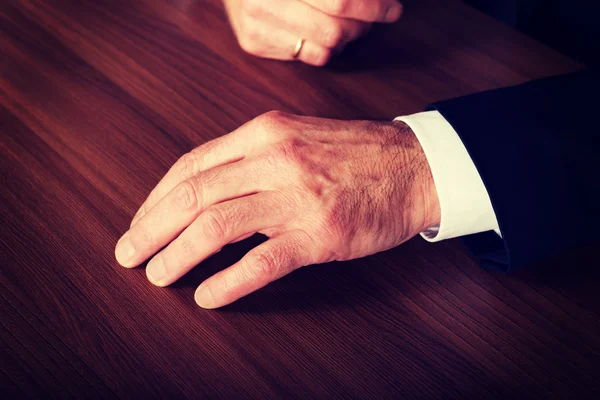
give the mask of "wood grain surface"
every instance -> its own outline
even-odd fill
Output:
[[[396,25],[378,27],[325,68],[257,59],[240,51],[219,0],[95,0],[91,1],[15,0],[0,3],[0,311],[0,397],[5,398],[339,398],[589,398],[600,393],[600,311],[597,245],[548,262],[545,273],[502,275],[481,269],[456,240],[432,244],[416,238],[396,249],[355,261],[305,268],[230,306],[213,312],[198,308],[193,301],[194,288],[205,278],[235,261],[263,239],[256,237],[228,247],[169,288],[155,288],[146,279],[143,267],[131,271],[117,266],[112,249],[148,192],[179,156],[206,141],[230,131],[259,114],[274,109],[308,115],[346,119],[387,119],[421,110],[430,102],[577,69],[573,62],[456,1],[407,0],[405,17]]]

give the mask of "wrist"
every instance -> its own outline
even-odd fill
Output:
[[[424,151],[418,139],[410,127],[402,121],[394,121],[394,125],[396,125],[400,135],[403,135],[403,151],[407,152],[406,159],[408,164],[404,167],[406,171],[395,172],[403,175],[406,180],[406,187],[409,188],[407,198],[406,208],[410,217],[409,231],[411,237],[441,223],[441,209],[438,195],[430,166]]]

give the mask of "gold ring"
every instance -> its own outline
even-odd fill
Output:
[[[302,38],[299,38],[296,44],[292,57],[293,59],[297,59],[302,49],[305,42],[306,41]]]

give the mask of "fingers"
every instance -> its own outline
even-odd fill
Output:
[[[319,10],[333,16],[354,19],[369,22],[377,22],[388,23],[397,21],[402,13],[403,9],[400,3],[396,0],[302,0]]]
[[[359,21],[345,18],[337,18],[322,12],[300,0],[285,1],[277,0],[257,0],[259,5],[251,8],[253,21],[247,22],[259,24],[261,20],[294,34],[308,41],[327,48],[337,48],[357,38],[367,30],[370,25]]]
[[[167,194],[180,183],[200,172],[219,166],[234,162],[252,154],[272,142],[272,137],[263,134],[264,130],[252,128],[256,123],[254,119],[229,134],[210,141],[186,154],[177,161],[151,192],[134,217],[130,225],[132,226]]]
[[[257,162],[240,161],[211,169],[198,174],[180,183],[163,198],[133,225],[117,244],[115,254],[118,262],[125,267],[133,267],[138,265],[172,240],[202,212],[212,205],[229,199],[244,196],[258,191],[262,180],[265,176],[264,171],[259,171]]]
[[[395,0],[225,0],[226,8],[240,45],[246,52],[259,57],[282,60],[290,60],[295,59],[314,66],[324,66],[334,53],[340,52],[348,42],[352,41],[365,34],[369,29],[372,22],[392,22],[397,20],[402,12],[402,6]],[[305,43],[298,57],[294,57],[294,49],[299,39],[304,39]]]
[[[165,286],[174,282],[202,261],[218,251],[224,246],[242,237],[251,235],[260,230],[274,227],[284,222],[283,216],[285,211],[274,192],[264,192],[214,205],[198,216],[196,220],[163,250],[154,257],[148,264],[146,271],[149,281],[158,286]]]
[[[244,51],[259,57],[281,60],[292,60],[295,46],[300,36],[271,24],[265,23],[259,23],[252,27],[250,34],[243,34],[238,37],[240,45]],[[317,66],[323,66],[329,61],[333,53],[332,49],[320,45],[311,41],[306,41],[296,59],[310,65]]]
[[[252,250],[236,264],[210,277],[199,286],[195,294],[195,299],[198,305],[204,308],[217,308],[231,303],[255,291],[301,267],[312,263],[309,248],[308,238],[299,231],[292,231],[270,239]]]

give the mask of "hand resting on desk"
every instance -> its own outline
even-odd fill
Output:
[[[202,145],[180,158],[151,192],[116,247],[116,257],[120,264],[129,268],[137,266],[154,255],[147,265],[147,279],[159,286],[167,286],[227,244],[261,233],[271,238],[252,250],[237,263],[215,274],[200,285],[195,294],[196,303],[205,308],[216,308],[230,303],[305,265],[362,257],[394,247],[440,221],[440,210],[436,191],[427,161],[418,141],[410,129],[402,122],[344,121],[294,116],[279,112],[270,112],[255,119],[229,134]]]

